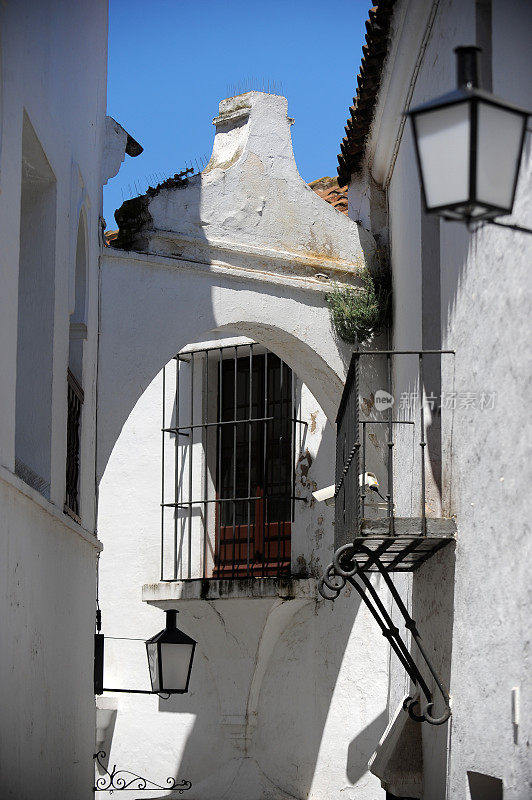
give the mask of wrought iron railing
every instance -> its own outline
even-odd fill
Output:
[[[413,454],[412,462],[416,473],[410,476],[413,485],[418,484],[418,513],[411,516],[419,517],[420,533],[427,536],[426,481],[426,449],[427,445],[426,424],[427,394],[424,376],[426,359],[432,359],[431,372],[440,374],[441,355],[453,354],[451,350],[399,351],[360,351],[353,354],[337,418],[335,548],[352,541],[363,533],[363,522],[367,516],[368,494],[372,492],[364,477],[368,466],[368,434],[373,426],[382,426],[386,439],[384,443],[387,453],[382,465],[383,473],[381,486],[385,488],[379,515],[387,520],[388,533],[393,536],[396,530],[394,451],[398,438],[398,431],[410,425],[419,436],[417,457]],[[402,410],[405,418],[397,419],[400,409],[400,398],[394,397],[393,362],[402,356],[415,357],[415,370],[410,369],[409,390],[406,394],[408,401]],[[376,372],[380,375],[375,384],[366,388],[373,400],[376,415],[361,414],[362,401],[361,388],[361,362],[370,359],[378,365]],[[405,465],[401,464],[401,479],[405,477]],[[434,409],[437,416],[440,412],[439,406]],[[368,378],[362,370],[362,377]]]
[[[84,398],[84,392],[76,378],[69,369],[67,373],[68,393],[67,428],[66,478],[66,488],[64,509],[66,513],[79,519],[80,510],[79,491],[80,467],[80,449],[81,417]]]
[[[438,725],[444,724],[451,715],[449,695],[424,646],[416,624],[392,579],[390,572],[415,570],[429,557],[452,541],[455,526],[452,519],[429,519],[426,507],[426,451],[427,447],[426,410],[427,400],[425,362],[428,357],[436,361],[431,370],[431,377],[441,386],[441,357],[454,351],[429,350],[425,351],[388,351],[354,352],[337,418],[335,549],[333,561],[324,571],[318,590],[325,599],[335,600],[347,583],[354,588],[371,613],[416,688],[416,694],[405,699],[404,706],[413,720]],[[412,426],[419,434],[419,457],[408,462],[417,467],[410,477],[415,488],[418,483],[418,515],[408,518],[396,516],[394,496],[394,449],[398,440],[397,431],[404,430],[404,426]],[[403,619],[405,632],[409,632],[434,683],[434,692],[407,646],[389,611],[366,573],[373,571],[380,573]],[[393,373],[393,359],[402,356],[416,357],[416,369],[403,376],[403,384],[416,389],[405,393],[410,402],[406,404],[404,419],[396,419]],[[378,482],[374,473],[367,473],[367,429],[373,425],[384,427],[387,441],[371,440],[379,446],[385,444],[387,455],[379,464],[385,480]],[[371,519],[368,515],[367,492],[380,488],[385,484],[382,506]],[[383,379],[387,389],[368,386],[368,373],[382,385]],[[444,705],[439,715],[435,711],[435,691],[440,697]],[[372,369],[361,371],[361,361],[373,358]],[[407,479],[409,468],[402,462],[400,475],[403,481]],[[362,378],[368,398],[363,400],[361,390]],[[379,357],[384,357],[384,370],[379,363]],[[361,408],[364,402],[365,412],[361,420]],[[434,409],[436,418],[440,407]],[[377,405],[377,416],[373,413]]]
[[[208,578],[268,577],[289,575],[291,571],[291,532],[296,496],[295,454],[304,424],[296,415],[296,379],[289,367],[277,356],[252,342],[222,347],[213,346],[179,353],[163,372],[161,524],[161,580]]]

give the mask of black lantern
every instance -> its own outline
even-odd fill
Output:
[[[176,610],[166,611],[166,628],[146,641],[147,655],[153,693],[176,694],[182,694],[188,691],[189,682],[196,643],[197,642],[176,627]]]
[[[478,88],[478,46],[457,47],[457,89],[413,109],[408,112],[412,122],[417,158],[426,212],[438,214],[446,218],[465,221],[488,220],[500,215],[510,214],[513,206],[527,119],[529,112],[501,100],[493,95]]]

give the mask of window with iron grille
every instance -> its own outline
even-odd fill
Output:
[[[79,499],[80,453],[80,443],[81,417],[84,398],[84,394],[82,389],[75,377],[69,369],[67,374],[68,394],[67,433],[66,476],[66,485],[64,511],[79,521],[80,506]]]
[[[163,445],[161,579],[168,580],[198,578],[266,577],[291,574],[291,532],[294,508],[295,454],[296,429],[302,424],[296,417],[296,380],[290,368],[276,355],[252,343],[181,352],[163,374]],[[167,425],[166,416],[171,407],[171,421]]]

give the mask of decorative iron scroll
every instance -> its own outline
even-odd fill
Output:
[[[385,567],[381,562],[378,554],[366,547],[359,545],[358,549],[368,557],[368,563],[374,563],[384,580],[404,619],[405,628],[410,631],[412,637],[440,692],[446,706],[440,717],[432,716],[434,703],[432,693],[406,645],[402,639],[387,610],[367,575],[359,569],[359,565],[354,556],[356,547],[352,544],[345,544],[336,550],[332,563],[325,569],[324,576],[320,579],[319,588],[320,594],[326,599],[335,601],[348,581],[358,593],[379,625],[382,632],[415,686],[419,688],[427,700],[422,709],[418,698],[407,697],[404,702],[404,707],[414,721],[440,725],[445,723],[451,715],[449,695],[433,666],[423,645],[415,622],[408,611]],[[416,706],[420,712],[416,714]]]
[[[117,770],[115,764],[111,772],[106,767],[101,761],[106,758],[106,751],[100,750],[93,756],[99,766],[106,774],[96,779],[93,791],[107,791],[111,793],[118,790],[143,791],[167,791],[172,790],[177,791],[181,794],[190,789],[192,785],[190,781],[184,780],[177,782],[175,778],[169,776],[166,780],[166,787],[155,782],[136,774],[131,771],[122,769]]]

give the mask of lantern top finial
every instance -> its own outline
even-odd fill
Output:
[[[166,629],[171,630],[176,629],[177,625],[177,615],[178,611],[174,609],[170,610],[166,610],[165,615],[166,613]]]
[[[481,48],[475,45],[468,45],[466,46],[459,46],[454,49],[457,57],[457,84],[459,88],[472,89],[479,89],[479,79],[478,58]]]

